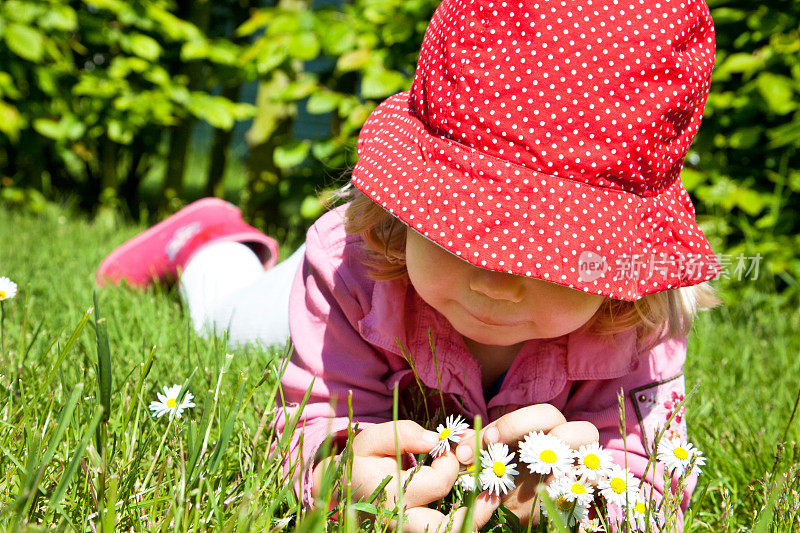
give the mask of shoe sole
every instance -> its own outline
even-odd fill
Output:
[[[180,215],[182,218],[193,213],[198,210],[210,206],[223,207],[232,211],[240,212],[239,208],[228,202],[214,197],[198,200],[187,206],[136,236],[123,243],[112,251],[99,265],[95,279],[97,285],[104,288],[108,283],[117,284],[122,280],[114,280],[106,275],[106,270],[117,261],[115,260],[135,247],[155,233],[169,225],[175,223],[175,216]]]

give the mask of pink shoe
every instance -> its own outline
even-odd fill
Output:
[[[183,269],[192,256],[204,245],[220,241],[235,241],[245,243],[252,248],[264,265],[265,270],[274,266],[278,258],[278,242],[242,221],[239,208],[229,203],[214,197],[202,199],[192,203],[166,219],[122,244],[110,253],[101,263],[96,274],[96,282],[101,287],[109,283],[118,284],[124,279],[129,285],[139,288],[145,288],[157,280],[168,281],[177,279],[179,269]]]

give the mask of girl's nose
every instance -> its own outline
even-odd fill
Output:
[[[469,279],[471,289],[492,299],[509,301],[514,303],[518,303],[522,301],[524,293],[524,278],[510,274],[474,267]]]

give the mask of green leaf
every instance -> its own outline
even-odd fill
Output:
[[[300,20],[297,13],[293,12],[283,12],[274,17],[268,26],[266,32],[266,36],[275,36],[295,33],[301,30]]]
[[[263,46],[259,46],[256,56],[257,62],[257,69],[260,75],[264,76],[282,64],[288,55],[287,49],[282,42],[266,42]]]
[[[735,201],[737,206],[751,216],[756,216],[764,209],[769,202],[769,195],[759,193],[753,190],[745,188],[739,188],[735,194]]]
[[[364,98],[375,99],[383,98],[399,91],[408,86],[409,80],[402,74],[398,72],[389,70],[372,70],[367,72],[362,82],[361,93]]]
[[[314,143],[311,148],[312,155],[322,161],[326,161],[335,151],[339,145],[335,139],[325,139]]]
[[[349,127],[354,129],[359,128],[363,125],[374,108],[374,105],[364,104],[358,106],[347,116],[346,123]]]
[[[302,217],[308,220],[315,220],[324,213],[324,205],[316,195],[309,195],[304,198],[300,207],[300,213]]]
[[[5,96],[11,99],[20,99],[22,96],[22,94],[16,86],[13,79],[9,73],[0,71],[0,97]]]
[[[767,104],[768,108],[773,112],[777,114],[782,115],[790,112],[797,108],[797,104],[792,100],[794,93],[794,81],[787,77],[769,72],[762,72],[756,79],[757,88]]]
[[[691,168],[684,167],[681,172],[680,176],[682,183],[684,187],[687,191],[693,191],[697,186],[701,182],[705,181],[705,174]]]
[[[289,54],[295,59],[304,60],[310,60],[315,58],[319,55],[320,49],[320,43],[314,34],[310,32],[305,32],[293,35],[289,38],[288,45]]]
[[[743,20],[746,16],[747,12],[742,10],[725,7],[719,7],[711,11],[712,17],[716,26],[718,26]]]
[[[23,124],[20,114],[17,108],[0,100],[0,131],[6,135],[15,143],[19,137],[19,132]]]
[[[280,168],[289,168],[298,165],[304,161],[309,153],[310,145],[309,141],[292,141],[291,143],[276,147],[273,154],[274,164]]]
[[[132,53],[144,59],[151,61],[156,61],[161,54],[162,48],[156,40],[146,35],[140,34],[135,34],[129,37],[129,48]]]
[[[34,129],[42,136],[55,140],[62,140],[66,138],[66,133],[60,122],[51,119],[43,118],[34,119],[33,125]]]
[[[372,51],[367,49],[358,49],[342,54],[337,61],[336,69],[342,72],[345,72],[357,70],[361,68],[367,64],[370,58]]]
[[[76,30],[78,25],[78,18],[75,10],[67,5],[51,5],[47,11],[39,20],[39,25],[42,29],[69,32]]]
[[[182,47],[180,56],[182,61],[189,61],[206,58],[208,55],[209,46],[207,41],[203,40],[193,41],[184,43]]]
[[[36,30],[28,26],[14,23],[10,23],[7,27],[4,36],[5,41],[11,51],[24,59],[34,62],[38,62],[42,59],[44,48],[43,44],[44,38],[42,34]]]
[[[204,38],[203,33],[193,24],[187,21],[181,19],[168,11],[163,7],[150,2],[146,9],[147,16],[151,18],[157,25],[164,35],[173,40],[180,41],[187,41],[200,40]],[[88,0],[92,2],[98,0]]]
[[[714,71],[712,75],[712,80],[719,81],[730,79],[731,75],[735,73],[741,73],[749,76],[756,71],[764,67],[764,58],[746,53],[735,53],[727,57]]]
[[[11,21],[29,25],[33,23],[35,19],[45,13],[46,7],[30,1],[10,0],[0,3],[3,9],[0,15],[0,18],[6,17]]]
[[[757,124],[756,126],[744,127],[735,130],[730,136],[728,140],[728,145],[733,148],[740,149],[748,149],[754,147],[759,141],[764,128]]]
[[[317,29],[317,34],[321,40],[322,47],[328,55],[339,56],[353,49],[357,43],[355,32],[352,27],[345,23],[340,21],[325,18],[325,19],[318,21],[321,27]]]
[[[306,108],[309,113],[314,114],[319,114],[331,112],[337,108],[342,98],[341,94],[334,92],[325,90],[321,90],[312,94],[307,101]]]
[[[204,93],[196,92],[192,94],[187,106],[190,112],[197,117],[204,120],[214,127],[227,130],[233,127],[235,122],[234,111],[232,103],[223,97],[216,97],[210,96]]]
[[[227,65],[234,66],[239,63],[240,53],[240,49],[232,43],[222,40],[214,42],[209,48],[208,53],[209,60],[221,65]]]
[[[288,84],[284,90],[275,97],[279,100],[288,101],[296,101],[305,98],[314,92],[318,87],[316,77],[309,75],[302,75],[300,78]]]
[[[800,146],[800,121],[795,121],[768,130],[767,134],[770,139],[768,146],[768,148],[777,148],[789,145]]]
[[[110,139],[115,142],[126,145],[130,144],[133,140],[134,134],[133,130],[127,125],[117,120],[109,120],[107,132]]]
[[[251,17],[238,28],[236,29],[235,34],[240,37],[249,35],[264,27],[274,18],[275,14],[274,10],[261,9],[254,12]]]

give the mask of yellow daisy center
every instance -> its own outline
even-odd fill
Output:
[[[439,437],[439,441],[445,440],[446,439],[451,436],[452,432],[450,428],[446,428],[440,432]]]
[[[1,290],[0,291],[0,300],[1,300],[5,299],[7,295],[5,291]]]
[[[551,450],[543,450],[540,454],[540,460],[546,463],[554,463],[557,459],[557,455]]]
[[[559,496],[557,501],[557,505],[560,510],[566,512],[571,510],[573,505],[572,502],[569,501],[564,498],[564,496]]]
[[[616,494],[621,494],[625,491],[626,485],[624,480],[620,478],[613,478],[610,482],[610,487]]]
[[[677,458],[681,460],[685,460],[687,459],[689,454],[688,453],[686,449],[682,447],[676,447],[673,452],[676,458]]]
[[[574,483],[571,487],[570,491],[574,494],[581,495],[586,493],[586,487],[579,483]]]
[[[600,466],[600,461],[599,457],[595,454],[587,454],[584,459],[584,463],[587,468],[594,470],[598,469]]]
[[[635,504],[635,509],[638,513],[642,514],[646,514],[646,507],[644,503],[638,500]]]
[[[501,477],[505,475],[506,469],[506,465],[500,461],[496,461],[493,466],[492,469],[495,475],[499,477]]]
[[[477,463],[470,463],[466,468],[466,472],[473,473],[475,472],[476,464]]]
[[[175,398],[169,398],[166,403],[167,407],[172,408],[174,408],[175,407],[177,403]]]

